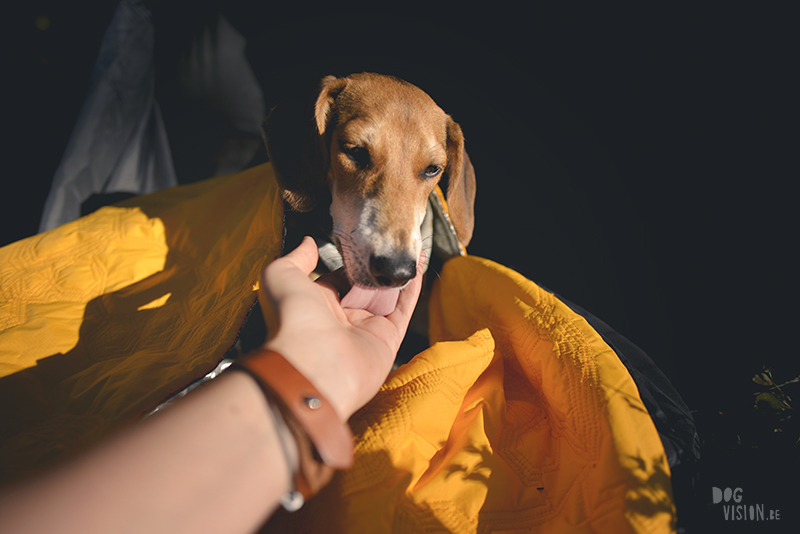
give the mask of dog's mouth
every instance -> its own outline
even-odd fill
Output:
[[[341,300],[342,308],[363,309],[375,315],[387,316],[395,309],[401,292],[408,282],[389,285],[379,285],[370,280],[365,283],[358,279],[354,280],[349,276],[353,273],[347,272],[346,276],[350,285],[349,290],[339,293],[344,295]],[[416,270],[425,265],[426,254],[423,249],[413,268]],[[347,271],[347,262],[341,271]]]
[[[317,280],[334,288],[340,296],[340,303],[343,308],[358,309],[363,309],[375,315],[387,316],[395,309],[402,287],[373,287],[351,282],[344,266],[331,273],[323,275]]]
[[[396,307],[401,290],[407,283],[396,280],[389,282],[375,278],[374,274],[360,262],[344,251],[348,245],[343,246],[338,236],[334,235],[333,242],[320,247],[320,258],[333,273],[325,276],[323,281],[334,287],[338,292],[341,298],[340,302],[343,308],[358,309],[363,309],[374,315],[386,316],[393,312]],[[426,254],[423,252],[417,265],[423,264]]]
[[[354,280],[346,265],[342,261],[343,265],[332,273],[324,276],[323,281],[335,288],[341,297],[340,303],[343,308],[358,309],[363,309],[374,315],[386,316],[393,312],[396,307],[400,293],[407,283],[400,285],[388,287],[379,286],[370,281],[362,282],[358,279]],[[426,267],[427,252],[423,250],[420,255],[417,265],[417,269]]]
[[[348,234],[334,231],[328,242],[320,245],[320,258],[329,270],[333,272],[334,285],[341,298],[340,302],[343,308],[363,309],[375,315],[389,315],[396,307],[400,293],[407,284],[408,275],[413,274],[414,270],[426,271],[428,260],[431,256],[433,244],[433,213],[429,205],[419,232],[423,235],[422,248],[416,261],[406,259],[406,272],[401,268],[401,276],[389,276],[384,280],[376,278],[374,270],[386,272],[386,264],[373,265],[374,259],[370,261],[359,261],[360,257],[354,255],[355,248]],[[409,267],[413,273],[407,273]],[[393,274],[399,272],[394,269]]]

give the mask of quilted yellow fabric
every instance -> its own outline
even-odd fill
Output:
[[[267,526],[266,531],[349,532],[670,532],[674,527],[669,467],[656,430],[626,369],[594,330],[560,301],[520,275],[493,262],[468,256],[448,261],[433,291],[430,306],[430,348],[393,373],[375,399],[350,420],[357,438],[356,463],[295,514],[278,513]],[[281,202],[269,164],[242,173],[136,198],[0,250],[0,478],[26,473],[57,459],[143,413],[171,393],[213,368],[233,340],[254,298],[254,285],[261,267],[277,255],[281,241]]]
[[[674,512],[668,463],[654,426],[625,367],[587,322],[550,294],[517,273],[488,260],[461,256],[447,262],[430,302],[432,347],[392,374],[376,398],[350,420],[357,438],[356,463],[350,471],[338,474],[329,488],[295,514],[278,513],[266,531],[375,533],[472,532],[609,532],[673,532]]]
[[[269,164],[238,174],[171,189],[133,199],[0,249],[0,481],[33,471],[93,441],[121,423],[137,417],[174,392],[213,369],[232,343],[255,298],[254,288],[261,268],[279,253],[282,239],[282,202]]]

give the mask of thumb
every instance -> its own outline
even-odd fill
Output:
[[[298,247],[283,256],[272,261],[262,272],[260,278],[260,289],[258,293],[258,298],[267,328],[268,337],[273,336],[277,333],[279,324],[277,312],[278,303],[294,294],[308,284],[312,284],[308,276],[316,267],[318,259],[318,250],[313,238],[306,236]]]
[[[306,275],[309,275],[316,267],[318,260],[318,249],[313,238],[309,236],[305,236],[298,247],[288,253],[275,261],[288,261],[292,263]]]

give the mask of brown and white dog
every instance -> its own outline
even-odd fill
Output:
[[[347,276],[353,287],[371,291],[387,289],[395,295],[416,273],[424,244],[420,230],[426,211],[428,197],[440,181],[445,186],[450,219],[461,244],[466,246],[471,239],[474,225],[475,173],[465,151],[462,130],[422,89],[397,78],[371,73],[361,73],[342,78],[329,76],[322,79],[315,100],[303,110],[276,107],[264,122],[263,130],[269,156],[285,199],[293,210],[300,212],[325,209],[332,219],[332,238],[342,257]],[[372,309],[381,313],[395,306],[390,304]]]

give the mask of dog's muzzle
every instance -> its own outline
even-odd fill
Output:
[[[423,253],[420,258],[422,271],[426,273],[432,253],[443,262],[454,256],[465,255],[466,251],[459,241],[454,227],[449,217],[441,191],[437,188],[429,197],[424,218],[420,228]],[[374,256],[370,259],[371,273],[380,286],[375,288],[360,288],[361,295],[357,298],[358,302],[353,305],[357,307],[367,306],[370,301],[375,300],[375,296],[369,297],[369,292],[397,291],[416,274],[418,259],[401,254],[396,257]],[[332,273],[344,267],[342,256],[328,234],[319,230],[302,233],[304,235],[313,235],[318,247],[321,263]]]

